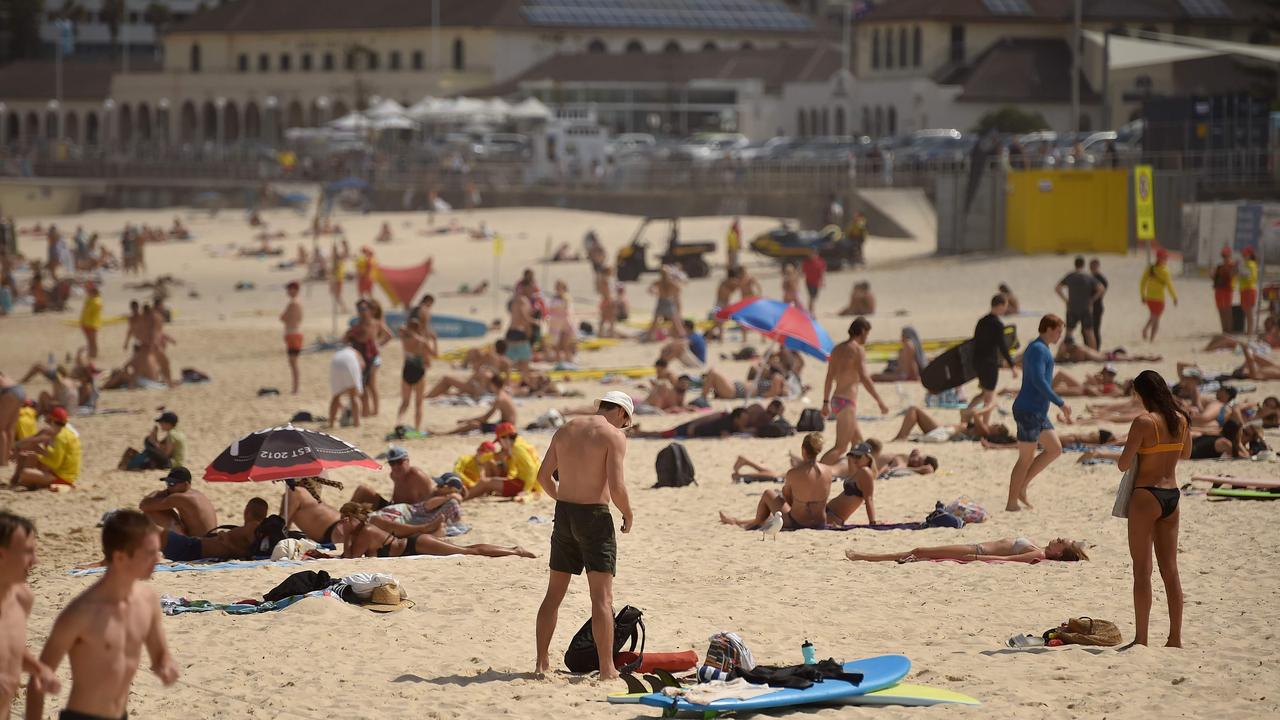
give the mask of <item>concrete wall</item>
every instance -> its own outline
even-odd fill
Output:
[[[68,214],[81,211],[82,192],[85,186],[79,182],[47,179],[20,179],[0,178],[0,214],[6,217],[11,216],[19,220],[25,217]]]

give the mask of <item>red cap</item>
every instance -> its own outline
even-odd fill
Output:
[[[1156,251],[1156,258],[1159,260],[1168,259],[1169,255],[1168,251],[1163,248],[1161,248]]]
[[[509,422],[505,422],[498,424],[495,430],[495,436],[499,439],[517,434],[515,426]]]
[[[477,449],[477,455],[490,454],[497,452],[497,448],[491,441],[485,441],[480,444]]]
[[[1228,258],[1232,256],[1232,251],[1230,247],[1224,246],[1221,252],[1222,256]]]
[[[1242,251],[1242,255],[1249,258],[1253,258],[1255,252],[1253,246],[1246,246]]]
[[[54,422],[60,424],[66,424],[68,421],[68,415],[67,410],[63,407],[59,406],[53,408],[48,415],[49,419]]]

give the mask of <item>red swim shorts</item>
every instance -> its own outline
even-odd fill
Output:
[[[1220,310],[1232,307],[1233,293],[1233,289],[1214,289],[1215,306]]]
[[[1256,306],[1258,293],[1257,289],[1240,289],[1240,303],[1243,308],[1252,308]]]
[[[524,490],[524,484],[520,479],[509,478],[504,481],[502,492],[502,497],[516,497]]]
[[[1152,316],[1156,317],[1160,317],[1164,311],[1165,305],[1164,301],[1150,300],[1146,300],[1145,302]]]

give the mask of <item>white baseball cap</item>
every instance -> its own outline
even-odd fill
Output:
[[[627,394],[623,392],[614,390],[607,392],[597,400],[597,404],[606,402],[621,407],[626,414],[629,421],[633,419],[634,413],[634,404],[632,398]]]

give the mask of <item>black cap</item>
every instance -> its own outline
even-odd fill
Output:
[[[190,483],[192,479],[190,471],[184,467],[177,467],[171,469],[168,475],[161,479],[170,486],[182,483]]]
[[[178,418],[177,414],[171,411],[165,411],[160,416],[155,419],[155,423],[164,422],[175,426],[178,422]]]

